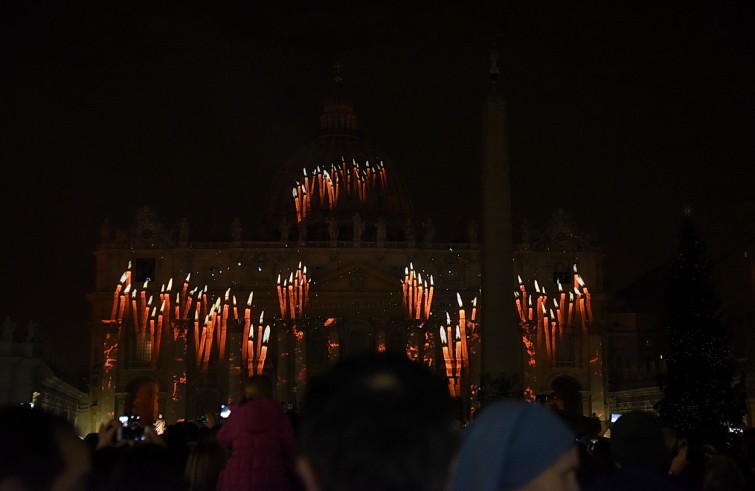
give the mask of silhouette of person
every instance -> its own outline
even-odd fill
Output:
[[[401,354],[386,352],[367,352],[355,357],[343,358],[327,372],[311,382],[305,395],[299,420],[301,453],[297,463],[298,471],[308,491],[361,490],[395,490],[434,491],[444,489],[452,459],[458,443],[458,434],[454,427],[454,409],[445,380],[421,364],[410,360]]]
[[[381,217],[379,217],[376,224],[376,241],[381,245],[383,244],[386,238],[386,225],[384,219]]]
[[[408,243],[412,244],[416,241],[415,233],[415,229],[414,224],[411,219],[407,218],[404,225],[405,238]]]
[[[611,429],[610,448],[617,470],[598,478],[589,490],[601,491],[629,489],[650,489],[660,491],[680,491],[680,487],[675,477],[667,471],[668,461],[662,425],[656,416],[648,412],[632,411],[624,414],[615,421]]]
[[[433,243],[435,232],[435,227],[430,218],[428,218],[424,225],[424,239],[425,245],[429,246]]]
[[[240,220],[237,218],[235,218],[231,226],[232,240],[235,241],[240,241],[241,239],[242,227]]]
[[[4,321],[2,335],[2,340],[11,341],[13,340],[13,336],[16,328],[16,322],[11,319],[8,315]]]
[[[238,403],[232,405],[230,414],[217,433],[216,438],[219,444],[230,451],[230,456],[219,476],[217,490],[250,491],[266,490],[275,491],[286,491],[291,489],[291,477],[295,475],[294,464],[297,448],[297,444],[290,419],[284,413],[280,402],[272,398],[273,387],[270,378],[264,375],[255,375],[248,380],[244,387],[244,395]]]
[[[184,476],[187,482],[187,491],[216,491],[218,479],[221,471],[225,465],[227,460],[227,451],[219,444],[215,438],[211,436],[199,440],[190,450],[185,467]]]
[[[289,238],[290,229],[290,225],[286,217],[284,215],[279,222],[279,226],[280,238],[281,242],[288,242]]]
[[[37,323],[35,321],[31,320],[30,320],[28,324],[25,338],[25,342],[28,343],[33,342],[35,338],[36,334]]]
[[[91,473],[90,450],[87,444],[77,436],[71,424],[56,415],[25,405],[13,405],[0,408],[0,489],[31,491],[82,491],[87,490],[88,479]]]
[[[179,242],[185,242],[189,240],[190,226],[188,220],[184,216],[179,224]]]
[[[480,409],[464,435],[458,458],[458,463],[451,487],[451,491],[490,491],[541,490],[578,491],[579,487],[576,476],[579,460],[579,456],[574,433],[552,412],[538,404],[533,404],[517,400],[501,400]]]
[[[339,229],[337,221],[332,215],[328,219],[328,230],[330,241],[333,242],[337,241],[339,233]]]
[[[303,243],[307,241],[307,227],[306,222],[302,221],[298,223],[298,239],[300,243]]]
[[[467,234],[469,242],[474,244],[478,242],[478,226],[476,222],[475,221],[471,221],[468,225],[467,230]]]
[[[353,241],[357,242],[361,241],[362,235],[365,229],[365,226],[359,214],[355,213],[352,218],[353,228]]]
[[[106,244],[109,242],[112,235],[112,227],[110,221],[106,217],[101,226],[101,243]]]

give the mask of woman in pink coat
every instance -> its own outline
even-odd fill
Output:
[[[231,413],[216,435],[219,444],[230,451],[230,456],[219,476],[217,491],[290,491],[295,478],[294,462],[297,450],[297,444],[290,419],[286,416],[280,403],[272,398],[272,381],[264,375],[257,375],[249,379],[244,388],[244,396],[239,403],[231,406]]]

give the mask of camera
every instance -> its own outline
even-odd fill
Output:
[[[132,416],[124,415],[119,417],[120,425],[117,430],[116,437],[117,441],[143,441],[145,438],[145,430],[143,425],[141,425],[139,416]]]
[[[231,412],[231,411],[230,407],[226,404],[221,404],[219,410],[219,416],[224,419],[228,418]]]
[[[551,399],[551,395],[549,394],[539,394],[535,396],[535,401],[539,404],[543,406],[545,406],[549,405]]]

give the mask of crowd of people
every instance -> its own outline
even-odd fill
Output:
[[[652,413],[635,411],[624,414],[610,426],[610,438],[601,435],[600,425],[568,410],[568,404],[542,404],[500,399],[480,408],[470,422],[461,422],[442,376],[398,354],[372,353],[343,359],[324,374],[311,380],[299,413],[286,412],[283,405],[274,399],[272,380],[261,374],[246,381],[226,420],[210,416],[205,423],[185,422],[169,424],[160,436],[152,426],[130,428],[116,421],[102,426],[99,431],[79,439],[70,423],[52,414],[26,406],[0,407],[0,491],[455,491],[601,491],[614,490],[741,491],[755,489],[755,428],[736,434],[707,429],[680,438]]]

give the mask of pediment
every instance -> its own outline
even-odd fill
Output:
[[[319,292],[337,291],[366,292],[394,292],[401,293],[401,278],[396,278],[364,263],[355,262],[347,264],[327,273],[316,282],[313,289]]]

